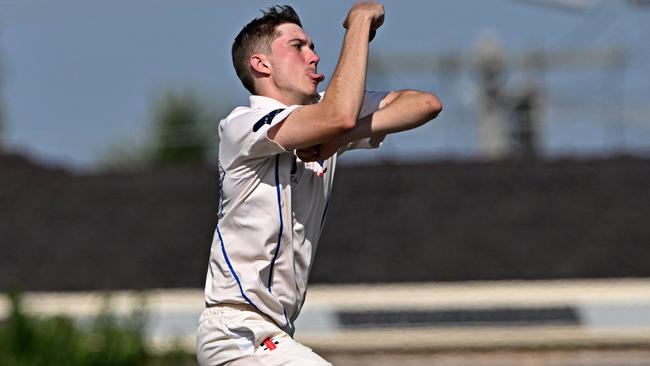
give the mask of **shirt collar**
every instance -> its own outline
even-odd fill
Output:
[[[249,96],[251,108],[256,109],[273,109],[286,108],[289,107],[276,100],[272,98],[263,96],[255,95]]]

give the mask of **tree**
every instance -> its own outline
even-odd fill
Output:
[[[150,131],[149,135],[145,141],[135,141],[131,138],[125,138],[108,146],[105,150],[104,157],[99,164],[102,169],[117,170],[136,170],[152,166],[189,165],[206,164],[213,165],[216,161],[218,146],[217,122],[232,109],[228,97],[222,93],[206,102],[204,98],[200,98],[190,89],[179,91],[175,89],[169,89],[154,100]]]
[[[154,142],[152,158],[152,163],[160,165],[199,164],[206,162],[208,156],[210,141],[210,136],[216,136],[216,130],[214,134],[206,133],[205,129],[208,125],[206,115],[200,103],[194,93],[190,91],[179,92],[171,90],[167,92],[157,104],[154,116]]]

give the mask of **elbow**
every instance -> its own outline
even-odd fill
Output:
[[[339,125],[340,132],[346,132],[351,130],[355,128],[356,126],[357,120],[354,116],[353,118],[346,118],[342,119]]]
[[[337,115],[334,119],[334,124],[339,133],[344,133],[355,128],[357,121],[356,116],[352,115]]]
[[[413,101],[413,106],[416,107],[420,114],[420,124],[423,124],[431,120],[436,118],[441,112],[443,108],[442,102],[440,100],[436,95],[431,93],[419,91],[405,91],[401,94],[410,97]]]
[[[427,114],[429,119],[433,119],[437,117],[440,113],[442,111],[443,107],[442,103],[438,97],[433,94],[425,93],[427,94],[423,94],[424,103],[426,106]]]
[[[334,129],[338,133],[343,133],[355,128],[358,116],[358,110],[353,110],[345,111],[346,108],[342,108],[331,104],[326,101],[319,103],[323,107],[323,120],[328,127]]]

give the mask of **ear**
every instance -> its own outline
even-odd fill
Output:
[[[267,56],[263,54],[253,54],[250,58],[250,64],[253,70],[259,73],[266,75],[270,75],[271,71],[271,67],[270,62]]]

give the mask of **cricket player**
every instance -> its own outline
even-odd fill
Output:
[[[365,84],[369,42],[384,20],[384,6],[375,2],[359,2],[352,6],[343,24],[345,35],[338,64],[324,93],[319,93],[317,87],[325,78],[318,70],[319,59],[312,41],[303,29],[297,14],[288,5],[270,8],[243,28],[235,40],[232,49],[233,63],[238,76],[251,94],[249,106],[236,107],[219,125],[220,145],[219,149],[220,195],[217,226],[212,244],[205,288],[206,308],[200,317],[197,338],[197,356],[200,365],[256,366],[267,365],[306,366],[331,365],[310,349],[293,340],[294,323],[305,300],[308,278],[325,218],[338,156],[346,150],[379,147],[386,134],[412,129],[436,117],[443,107],[433,94],[410,90],[386,92],[365,92]]]

